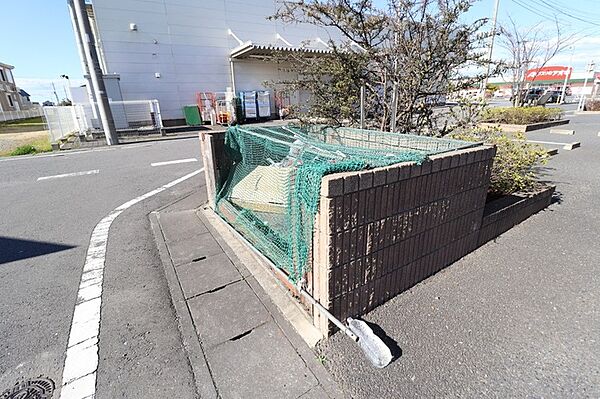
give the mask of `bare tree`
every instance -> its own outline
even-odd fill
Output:
[[[361,86],[366,88],[365,106],[369,126],[383,130],[442,135],[448,132],[449,125],[433,111],[434,105],[448,93],[471,87],[483,79],[483,74],[470,75],[464,72],[486,64],[484,50],[485,40],[489,35],[481,31],[486,18],[467,24],[461,20],[472,4],[472,0],[389,0],[385,9],[376,8],[371,0],[298,0],[285,2],[274,17],[289,22],[302,22],[336,30],[342,39],[328,41],[331,51],[326,57],[307,57],[300,53],[282,55],[281,62],[295,77],[273,83],[290,90],[304,89],[311,93],[308,115],[324,117],[338,123],[346,121],[353,124],[359,118],[358,100]]]
[[[525,89],[525,77],[526,71],[536,63],[537,68],[542,68],[553,58],[575,41],[575,34],[569,35],[564,35],[557,20],[555,22],[555,28],[553,34],[548,33],[543,24],[539,23],[526,28],[519,28],[513,19],[509,17],[509,22],[500,27],[500,46],[507,50],[509,57],[506,63],[512,83],[512,96],[514,99],[514,106],[523,106],[526,96],[522,94]],[[531,80],[534,81],[538,74],[537,70]]]

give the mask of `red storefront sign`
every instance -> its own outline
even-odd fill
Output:
[[[558,66],[544,66],[546,67],[530,69],[526,71],[525,78],[526,81],[545,81],[564,80],[565,77],[570,78],[572,71],[572,67]]]

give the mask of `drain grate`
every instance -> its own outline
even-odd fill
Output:
[[[55,388],[55,384],[51,379],[43,377],[38,377],[38,378],[17,382],[14,387],[5,391],[0,395],[0,399],[49,399],[51,398]]]

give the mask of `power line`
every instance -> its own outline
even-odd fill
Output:
[[[562,8],[562,5],[555,0],[540,0],[550,6],[555,8],[559,10],[563,13],[567,15],[571,14],[575,14],[581,18],[588,18],[592,15],[595,19],[600,18],[600,14],[589,11],[584,11],[575,8],[569,9]],[[569,10],[567,11],[564,10]]]
[[[596,22],[592,20],[579,17],[568,12],[560,8],[555,4],[548,3],[548,0],[528,0],[532,3],[540,8],[551,7],[554,9],[548,11],[552,12],[556,12],[550,17],[545,10],[543,13],[540,9],[533,9],[528,5],[522,3],[518,0],[511,0],[516,4],[528,10],[533,13],[537,14],[546,18],[547,19],[556,20],[558,15],[563,15],[574,20],[596,26],[600,27],[600,23]]]
[[[531,8],[527,5],[522,3],[518,0],[512,0],[512,2],[529,11],[535,14],[543,17],[546,19],[554,21],[557,17],[554,15],[549,15],[539,10],[533,9]]]

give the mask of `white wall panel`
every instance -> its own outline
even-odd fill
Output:
[[[277,32],[294,45],[300,45],[303,40],[314,40],[317,36],[328,41],[329,35],[322,30],[310,25],[285,25],[278,21],[271,21],[266,18],[276,13],[278,0],[93,0],[94,9],[101,42],[109,73],[119,73],[122,92],[125,100],[159,99],[164,119],[182,118],[182,106],[195,102],[195,94],[200,91],[225,91],[231,84],[228,56],[231,50],[240,44],[226,32],[230,29],[243,41],[251,41],[256,44],[285,45],[275,37]],[[238,90],[263,90],[264,81],[273,80],[280,73],[275,65],[252,59],[252,61],[236,61],[236,85]],[[129,31],[130,22],[137,24],[137,31]],[[157,71],[162,75],[157,79],[154,75]]]

